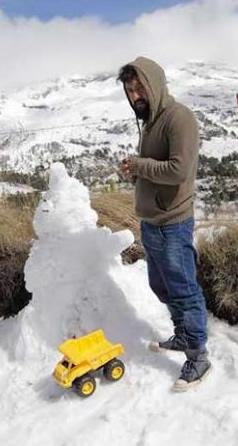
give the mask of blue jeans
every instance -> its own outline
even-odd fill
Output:
[[[141,222],[141,235],[146,254],[150,287],[161,301],[166,304],[170,312],[173,323],[176,329],[185,333],[189,348],[204,348],[207,338],[207,316],[204,296],[202,290],[197,281],[196,272],[196,251],[193,245],[193,239],[194,219],[191,217],[183,222],[161,226],[150,224],[144,221]]]

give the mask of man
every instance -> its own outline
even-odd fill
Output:
[[[174,335],[164,342],[151,343],[151,349],[159,351],[166,350],[181,351],[185,353],[187,359],[182,368],[179,378],[173,386],[174,390],[183,391],[201,382],[211,369],[205,344],[207,340],[206,311],[204,296],[196,278],[196,252],[193,246],[193,230],[194,226],[193,207],[194,186],[197,168],[199,141],[197,122],[192,112],[185,106],[177,102],[169,94],[163,69],[153,61],[144,57],[140,57],[120,69],[118,78],[123,84],[125,92],[138,120],[142,120],[138,155],[124,160],[120,167],[123,175],[135,180],[135,191],[136,211],[141,220],[141,235],[146,254],[150,287],[162,302],[166,304],[174,325]]]

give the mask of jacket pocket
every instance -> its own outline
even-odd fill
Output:
[[[155,195],[155,200],[158,207],[160,209],[164,211],[171,211],[183,205],[192,200],[193,196],[191,193],[185,197],[181,190],[179,190],[179,185],[175,186],[160,186]]]
[[[158,207],[159,208],[164,211],[171,210],[175,208],[181,204],[178,201],[179,197],[178,196],[179,187],[177,184],[176,186],[160,185],[157,190],[155,196],[155,200]]]

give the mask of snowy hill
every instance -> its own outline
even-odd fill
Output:
[[[82,79],[76,75],[69,78],[61,78],[28,87],[8,94],[2,93],[0,97],[0,157],[2,169],[12,169],[19,172],[33,172],[37,166],[48,167],[52,161],[67,160],[74,173],[78,173],[78,178],[85,179],[86,184],[92,184],[94,179],[100,177],[104,179],[115,173],[118,160],[129,153],[133,153],[136,149],[138,137],[134,116],[125,98],[121,85],[116,82],[116,76],[112,74]],[[238,75],[236,71],[224,65],[206,64],[199,62],[192,62],[183,67],[166,69],[170,92],[179,100],[192,107],[199,119],[203,141],[201,153],[219,158],[237,149],[237,108],[235,102],[235,95],[238,89]]]
[[[48,446],[99,446],[103,445],[128,446],[154,446],[158,444],[170,446],[180,443],[184,445],[202,446],[206,443],[210,446],[237,446],[238,434],[237,422],[238,416],[237,396],[238,386],[238,329],[209,317],[209,348],[214,371],[202,385],[186,394],[173,394],[170,390],[184,360],[184,355],[179,353],[164,355],[155,354],[147,350],[147,342],[158,336],[165,338],[171,334],[171,324],[166,310],[149,289],[146,274],[146,267],[143,261],[127,266],[121,264],[120,251],[132,243],[133,237],[129,230],[112,234],[108,228],[96,228],[97,215],[90,205],[88,189],[75,179],[68,176],[63,166],[57,163],[51,170],[49,191],[45,194],[37,210],[34,223],[37,236],[25,269],[27,288],[33,292],[33,300],[24,311],[15,318],[0,322],[0,346],[1,362],[0,377],[1,401],[0,443],[9,446],[40,446],[44,443]],[[55,347],[65,339],[73,335],[79,336],[97,328],[103,328],[110,340],[124,343],[126,351],[124,358],[127,373],[120,382],[111,384],[104,382],[103,377],[97,377],[98,389],[88,400],[82,400],[71,390],[65,391],[59,388],[51,375],[59,355]]]

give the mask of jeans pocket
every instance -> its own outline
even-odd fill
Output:
[[[173,223],[175,224],[170,224],[162,226],[159,227],[161,235],[165,241],[171,241],[174,239],[178,240],[179,239],[180,229],[180,223]]]
[[[141,221],[141,239],[144,246],[144,247],[155,250],[157,249],[162,250],[166,239],[161,229],[158,225],[154,225],[144,221]]]
[[[182,238],[191,242],[193,241],[194,223],[194,219],[195,218],[191,217],[190,218],[181,223],[180,224],[180,234],[182,237]]]
[[[166,242],[167,239],[166,236],[165,232],[163,231],[163,227],[158,226],[157,228],[157,232],[159,237],[161,240],[161,241]]]

